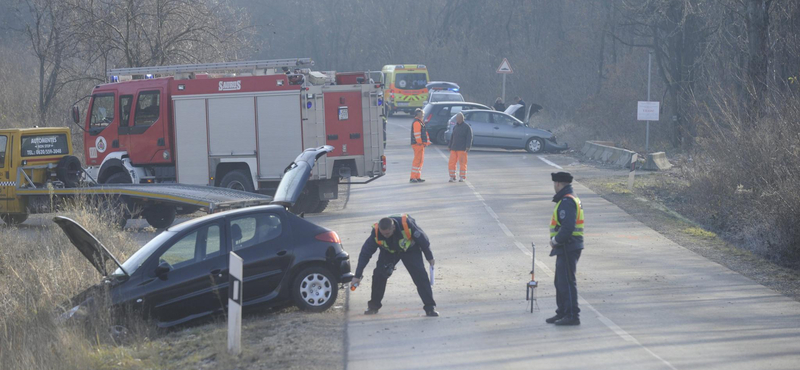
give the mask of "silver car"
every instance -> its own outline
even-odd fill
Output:
[[[524,149],[531,153],[538,153],[546,151],[559,151],[568,149],[568,145],[557,143],[556,138],[551,132],[529,126],[509,114],[493,110],[467,110],[462,112],[465,117],[465,122],[471,126],[473,133],[473,147],[492,147],[508,149]],[[453,128],[456,123],[455,114],[449,121],[445,137],[448,143],[452,135]]]

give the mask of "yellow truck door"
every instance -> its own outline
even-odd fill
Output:
[[[10,179],[11,178],[10,169],[10,159],[11,149],[9,148],[12,142],[10,135],[6,133],[0,133],[0,212],[8,212],[9,199],[11,190],[10,189],[15,186]]]

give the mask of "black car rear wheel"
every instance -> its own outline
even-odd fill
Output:
[[[544,149],[544,142],[542,139],[538,138],[530,138],[526,144],[525,149],[530,153],[539,153],[543,151]]]
[[[296,305],[302,310],[314,312],[323,312],[332,306],[336,301],[338,294],[338,283],[329,269],[321,266],[313,266],[304,269],[296,276],[292,285],[292,295]]]
[[[435,136],[435,140],[437,144],[444,145],[446,144],[445,129],[438,130]]]

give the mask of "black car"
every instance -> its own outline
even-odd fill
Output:
[[[145,318],[154,319],[160,327],[167,327],[222,312],[227,304],[229,251],[237,253],[244,260],[243,304],[245,308],[281,305],[291,301],[303,310],[324,311],[335,302],[340,284],[349,283],[352,276],[348,253],[344,251],[337,233],[314,224],[287,211],[299,196],[318,158],[333,150],[329,145],[315,149],[307,149],[287,169],[271,205],[245,208],[208,215],[170,227],[154,238],[121,264],[91,233],[67,217],[57,217],[53,220],[62,228],[72,242],[103,276],[102,282],[73,298],[71,302],[74,307],[60,317],[66,320],[82,308],[97,309],[100,294],[109,299],[114,311],[141,313]]]
[[[491,109],[483,104],[467,102],[434,102],[426,105],[423,110],[423,119],[426,124],[426,128],[430,137],[432,142],[438,144],[446,144],[445,133],[448,127],[448,120],[454,115],[462,110],[479,109]]]

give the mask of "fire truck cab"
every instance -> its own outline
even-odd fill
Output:
[[[92,93],[84,123],[84,143],[87,172],[101,183],[151,183],[174,182],[184,184],[216,186],[272,194],[280,181],[286,166],[303,148],[332,145],[336,150],[319,160],[312,176],[293,211],[299,212],[321,212],[330,200],[338,198],[338,186],[342,179],[351,184],[350,177],[364,177],[364,184],[385,174],[381,114],[383,99],[380,84],[371,83],[366,73],[325,74],[311,71],[312,61],[306,58],[242,62],[116,69],[108,72],[108,83],[96,86]],[[77,108],[73,106],[73,118],[79,122]]]

